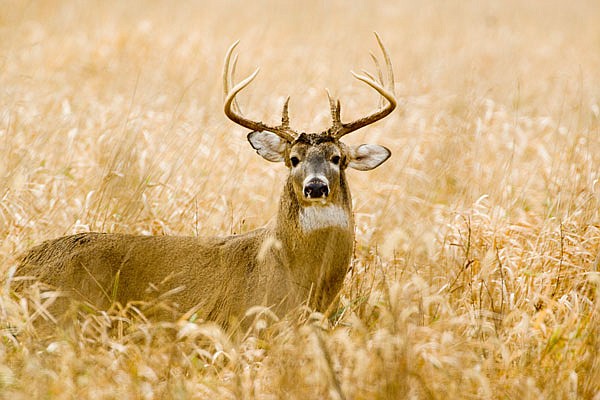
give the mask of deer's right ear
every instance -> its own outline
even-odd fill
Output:
[[[281,162],[285,160],[284,156],[287,144],[285,140],[273,133],[264,131],[254,131],[248,134],[247,138],[251,145],[257,152],[260,155],[265,159],[272,162]]]

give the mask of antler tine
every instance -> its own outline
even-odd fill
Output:
[[[282,114],[282,120],[281,127],[287,129],[289,129],[289,121],[288,108],[290,97],[288,96],[284,104]]]
[[[391,60],[389,56],[378,33],[374,32],[376,39],[384,57],[388,77],[388,86],[387,88],[393,95],[395,90],[394,85],[394,75]]]
[[[379,61],[373,53],[371,51],[370,55],[375,65],[377,72],[377,77],[378,77],[377,81],[382,84],[385,82]],[[384,100],[381,96],[379,99],[378,106],[380,108],[384,106]],[[363,70],[364,73],[368,76],[375,80],[374,77]]]
[[[366,70],[362,70],[363,74],[371,80],[378,83],[378,84],[383,85],[382,80],[377,78],[372,74]],[[379,76],[382,74],[378,73],[378,77]]]
[[[330,110],[332,118],[332,131],[335,132],[339,130],[342,126],[342,124],[340,116],[340,103],[338,99],[337,103],[332,97],[329,91],[329,90],[326,89],[327,94],[330,106]]]
[[[378,33],[374,32],[377,41],[379,46],[382,51],[386,65],[387,79],[388,85],[386,89],[390,92],[395,96],[394,78],[394,74],[392,65],[391,60],[388,54]],[[378,62],[376,61],[377,66],[380,76],[380,81],[383,85],[384,82],[380,67]]]
[[[376,58],[372,55],[378,68],[378,75],[382,81],[380,84],[373,75],[365,71],[365,75],[361,75],[351,72],[355,78],[367,84],[377,91],[388,103],[387,106],[367,116],[348,123],[342,123],[340,128],[334,135],[338,139],[345,135],[375,122],[387,116],[394,110],[397,105],[394,93],[394,83],[393,70],[390,58],[378,34],[375,31],[375,36],[379,46],[383,54],[386,65],[387,85],[383,83],[383,76]]]
[[[378,82],[379,82],[383,84],[384,83],[384,79],[383,75],[379,61],[375,55],[371,52],[370,55],[374,63],[377,70],[377,72]]]
[[[230,82],[235,82],[235,75],[237,66],[238,58],[238,54],[234,54],[233,62],[230,73]],[[243,115],[243,113],[236,98],[234,98],[233,103],[232,105],[234,110]]]
[[[238,106],[235,103],[237,94],[250,84],[256,77],[260,69],[258,68],[249,76],[232,87],[233,81],[233,71],[238,58],[236,56],[234,60],[234,66],[230,69],[231,56],[239,41],[235,41],[229,48],[226,54],[225,58],[223,74],[224,100],[224,112],[229,119],[238,124],[254,131],[268,131],[274,133],[283,139],[289,142],[294,142],[296,133],[289,128],[289,119],[287,116],[287,100],[284,106],[284,110],[282,118],[282,125],[274,127],[265,124],[259,121],[255,121],[245,118],[241,113]]]
[[[232,66],[233,67],[229,68],[229,64],[231,63],[231,57],[235,48],[236,48],[240,41],[238,40],[232,44],[227,51],[225,61],[225,68],[223,74],[223,81],[224,99],[226,99],[228,94],[231,89],[231,84],[236,81],[234,80],[237,64],[238,58],[237,54],[233,55],[233,61]],[[237,99],[234,98],[232,105],[232,109],[236,112],[243,115],[239,106]]]
[[[231,88],[229,80],[230,76],[229,71],[229,66],[232,53],[239,43],[239,40],[237,40],[229,47],[226,53],[224,64],[223,79],[223,88],[224,94],[223,98],[226,98]]]

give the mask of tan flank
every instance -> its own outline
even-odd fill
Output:
[[[389,57],[377,35],[377,40],[384,56],[386,69],[376,78],[370,74],[354,76],[377,91],[386,101],[386,106],[370,115],[348,123],[341,122],[340,103],[329,97],[333,123],[329,129],[320,133],[298,133],[290,128],[287,101],[284,106],[281,125],[274,127],[244,118],[236,103],[236,95],[254,79],[258,71],[236,85],[232,82],[235,63],[231,66],[231,55],[237,43],[227,51],[223,76],[225,95],[224,112],[233,121],[253,131],[247,135],[249,142],[259,155],[272,162],[284,162],[289,169],[289,174],[281,195],[277,217],[272,225],[243,234],[223,237],[142,236],[121,234],[83,233],[47,241],[33,248],[22,259],[17,273],[22,276],[32,276],[68,294],[56,301],[51,313],[57,316],[63,315],[73,298],[89,303],[99,309],[106,309],[116,302],[125,303],[160,299],[173,307],[161,311],[163,317],[173,318],[183,314],[225,324],[242,319],[247,308],[257,305],[272,307],[279,316],[304,303],[319,311],[326,311],[335,301],[349,266],[354,244],[354,226],[351,197],[345,174],[345,169],[369,170],[375,168],[388,159],[391,153],[385,147],[374,145],[349,146],[339,141],[343,136],[387,116],[396,106],[393,90],[393,75]]]

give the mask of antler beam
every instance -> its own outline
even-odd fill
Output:
[[[375,34],[378,44],[383,54],[386,66],[387,86],[384,82],[384,77],[376,57],[372,53],[371,55],[376,65],[378,71],[379,81],[372,75],[364,70],[364,75],[360,75],[351,71],[354,77],[370,86],[378,92],[387,102],[387,106],[367,116],[348,123],[342,123],[340,116],[340,105],[339,100],[336,105],[328,92],[332,114],[333,125],[331,130],[334,136],[338,139],[345,135],[375,122],[387,116],[394,110],[397,105],[394,93],[394,82],[393,71],[390,58],[378,34]]]
[[[225,98],[224,105],[224,111],[228,118],[234,122],[246,128],[256,131],[268,131],[274,133],[286,141],[291,142],[295,140],[297,133],[290,129],[289,125],[288,108],[289,97],[285,102],[282,115],[282,122],[280,126],[270,126],[258,121],[251,120],[243,116],[235,101],[236,95],[251,83],[255,78],[259,71],[258,67],[251,75],[232,87],[237,59],[235,56],[233,65],[230,69],[231,56],[235,48],[240,43],[237,40],[228,50],[226,54],[223,73],[223,81]]]

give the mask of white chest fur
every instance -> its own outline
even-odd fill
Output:
[[[299,222],[303,232],[308,233],[316,230],[334,227],[343,228],[349,228],[349,217],[347,211],[341,207],[336,205],[328,205],[324,206],[316,205],[317,206],[301,207],[299,215]]]

